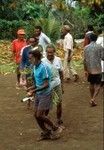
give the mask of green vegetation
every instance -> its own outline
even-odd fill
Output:
[[[13,0],[1,0],[0,11],[0,28],[1,34],[0,39],[12,39],[16,37],[16,32],[18,28],[22,27],[26,28],[27,36],[32,35],[34,28],[35,25],[40,25],[42,26],[45,33],[51,38],[53,42],[59,38],[60,34],[60,29],[62,25],[67,23],[71,26],[72,30],[72,32],[75,38],[83,38],[84,33],[88,24],[90,24],[94,25],[95,29],[99,29],[100,27],[104,27],[104,16],[103,12],[104,8],[104,3],[102,0],[96,1],[91,0],[89,1],[79,0],[79,5],[75,8],[70,7],[70,6],[65,4],[65,0],[50,0],[50,3],[47,5],[44,0],[26,0],[28,1],[22,0],[17,0],[19,1]]]
[[[78,0],[78,4],[79,5],[74,8],[70,6],[65,4],[65,0],[48,0],[47,3],[43,0],[13,0],[1,0],[0,5],[0,32],[1,30],[0,39],[1,39],[0,44],[0,72],[3,73],[9,72],[13,72],[15,67],[14,62],[13,64],[10,48],[10,42],[8,42],[8,40],[10,41],[16,37],[16,33],[17,29],[23,27],[26,31],[26,36],[32,36],[32,35],[34,31],[34,26],[37,25],[41,25],[43,29],[44,32],[50,37],[53,42],[60,38],[60,29],[63,24],[69,24],[71,27],[71,31],[75,39],[76,38],[83,38],[86,29],[88,24],[92,24],[94,27],[96,31],[100,28],[104,29],[104,0],[87,0],[89,1],[82,0]],[[75,66],[78,68],[82,68],[82,59],[81,61],[79,55],[81,54],[77,54],[78,56],[75,62]],[[82,49],[81,52],[79,53],[82,53]]]
[[[6,41],[2,40],[0,42],[0,73],[5,74],[10,73],[15,71],[14,67],[15,69],[15,65],[12,60],[12,56],[10,41],[8,41],[4,40]]]

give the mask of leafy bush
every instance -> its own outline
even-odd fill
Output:
[[[22,27],[26,29],[27,25],[29,25],[29,23],[21,20],[19,21],[16,20],[10,21],[0,19],[0,28],[1,34],[0,39],[12,39],[16,37],[16,35],[17,29]]]
[[[99,14],[101,15],[96,15],[95,22],[94,20],[94,25],[96,28],[97,29],[102,28],[104,31],[104,14]]]
[[[14,39],[16,36],[16,32],[18,28],[22,27],[26,30],[27,36],[32,36],[34,30],[34,26],[37,25],[38,25],[42,26],[43,30],[51,39],[54,42],[59,38],[60,34],[60,29],[63,24],[68,24],[70,25],[72,30],[71,33],[73,34],[74,38],[83,38],[84,36],[84,34],[88,24],[92,24],[97,29],[104,26],[104,15],[102,14],[91,17],[91,9],[87,7],[75,8],[66,7],[65,5],[61,3],[57,4],[57,6],[58,8],[53,7],[53,8],[48,7],[42,4],[37,4],[32,1],[23,1],[23,5],[21,0],[19,2],[17,2],[18,5],[8,8],[11,9],[12,13],[7,11],[5,13],[5,8],[7,7],[3,7],[4,10],[0,9],[0,12],[4,12],[2,13],[0,13],[0,18],[2,18],[4,17],[5,19],[0,19],[0,28],[1,34],[0,39]],[[6,14],[8,16],[6,19]],[[10,15],[14,14],[13,15],[13,16]],[[0,7],[1,9],[1,5]]]
[[[42,26],[43,30],[51,39],[53,41],[57,40],[59,37],[60,32],[59,34],[60,25],[59,22],[55,21],[55,19],[47,18],[43,19],[45,18],[41,18],[39,19],[34,19],[26,21],[21,21],[23,20],[17,21],[18,20],[11,21],[1,20],[0,18],[0,28],[1,34],[0,39],[12,39],[16,38],[16,35],[17,29],[22,27],[23,28],[26,30],[26,35],[28,36],[32,36],[33,34],[35,24],[36,25],[38,25]]]

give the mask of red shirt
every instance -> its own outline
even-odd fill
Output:
[[[24,38],[23,40],[15,39],[12,43],[12,50],[14,54],[14,57],[15,61],[17,64],[20,63],[21,59],[20,52],[21,54],[21,50],[24,46],[28,45],[26,43],[26,40]]]

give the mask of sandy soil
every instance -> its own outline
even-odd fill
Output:
[[[63,132],[61,138],[57,140],[53,141],[47,141],[37,142],[36,140],[39,135],[39,129],[33,115],[33,109],[29,110],[27,108],[27,104],[25,103],[21,103],[21,99],[25,96],[23,90],[16,90],[15,85],[15,74],[11,74],[13,75],[0,75],[0,150],[103,150],[103,114],[103,97],[102,90],[100,93],[97,100],[98,102],[98,106],[93,108],[89,106],[89,94],[88,83],[84,82],[84,81],[83,77],[80,77],[80,81],[76,83],[72,82],[72,81],[69,83],[65,83],[65,92],[63,96],[63,114],[64,124],[66,128]],[[50,118],[51,116],[55,122],[56,117],[54,119],[56,109],[54,106],[54,108],[50,114]]]

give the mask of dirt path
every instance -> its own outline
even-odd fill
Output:
[[[39,129],[34,119],[33,114],[33,110],[27,110],[26,105],[26,104],[20,102],[20,101],[24,95],[24,93],[20,90],[16,90],[15,87],[15,75],[8,75],[6,76],[0,75],[0,150],[103,150],[103,101],[102,92],[98,97],[98,106],[94,108],[89,107],[89,97],[88,84],[84,82],[80,81],[78,83],[74,83],[72,82],[68,84],[66,82],[65,87],[65,92],[63,102],[63,113],[64,123],[67,129],[63,131],[63,135],[61,139],[54,141],[50,141],[36,142],[36,139],[39,134]],[[52,118],[55,114],[55,107],[54,110],[50,113]]]

